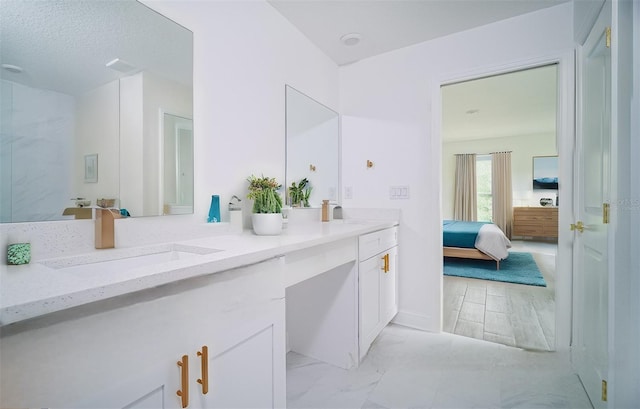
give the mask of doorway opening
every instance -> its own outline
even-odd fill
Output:
[[[502,230],[510,240],[509,256],[501,262],[504,275],[492,274],[487,279],[483,272],[471,271],[480,263],[486,263],[488,268],[495,269],[495,263],[488,261],[445,259],[443,285],[443,331],[532,350],[551,351],[556,350],[556,266],[558,227],[558,173],[556,168],[555,189],[542,189],[534,183],[534,157],[558,157],[558,62],[539,66],[447,84],[440,88],[442,107],[442,215],[444,220],[458,220],[456,209],[461,196],[474,194],[474,217],[463,220],[492,222],[492,206],[497,197],[504,197],[505,183],[491,183],[491,153],[506,152],[510,155],[510,170],[495,171],[507,173],[511,190],[507,196],[512,216],[508,228],[503,225]],[[514,261],[521,256],[531,258],[538,273],[543,279],[544,286],[514,283],[507,267],[522,270]],[[471,155],[475,158],[475,190],[467,191],[456,187],[456,155]],[[468,263],[469,274],[457,271],[452,275],[447,263],[454,261],[457,265]]]

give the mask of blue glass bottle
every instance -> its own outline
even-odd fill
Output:
[[[208,223],[216,223],[221,221],[220,214],[220,200],[219,195],[212,195],[211,203],[209,213],[207,220]]]

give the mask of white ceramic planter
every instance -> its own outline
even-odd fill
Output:
[[[252,213],[252,222],[254,233],[257,235],[276,235],[280,234],[282,230],[283,219],[281,213]]]

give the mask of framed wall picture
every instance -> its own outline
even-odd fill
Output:
[[[84,156],[84,183],[97,183],[98,179],[98,154],[90,154]]]
[[[535,156],[533,159],[533,190],[542,189],[549,189],[558,190],[558,175],[559,171],[558,164],[558,156]]]

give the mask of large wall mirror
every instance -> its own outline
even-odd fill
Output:
[[[289,187],[293,183],[299,184],[302,179],[307,178],[312,189],[308,204],[312,207],[319,207],[325,199],[336,203],[339,199],[340,161],[340,141],[339,114],[290,86],[286,86],[286,186]]]
[[[92,217],[88,205],[95,206],[98,198],[116,199],[114,206],[126,208],[132,217],[193,213],[193,158],[192,87],[193,36],[190,31],[134,0],[104,1],[80,0],[14,1],[0,1],[1,122],[0,159],[0,222],[28,222]]]

